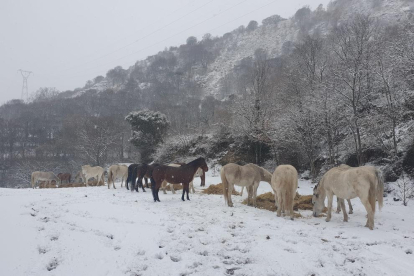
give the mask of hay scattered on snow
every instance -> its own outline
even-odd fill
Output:
[[[220,183],[215,185],[213,184],[211,184],[208,188],[203,191],[203,193],[208,194],[223,195],[223,185],[224,184]],[[240,195],[240,193],[233,189],[232,195]]]
[[[173,185],[175,191],[180,190],[184,189],[182,188],[184,187],[180,184],[171,184],[166,187],[166,191],[171,191],[171,185]]]
[[[274,194],[271,192],[269,192],[264,194],[257,196],[256,200],[257,204],[257,208],[264,209],[275,212],[276,211],[275,200]],[[312,195],[306,195],[302,196],[298,193],[297,192],[294,201],[294,210],[296,211],[300,209],[301,210],[311,210],[313,209],[312,200]],[[295,213],[295,217],[302,217],[299,213]],[[247,205],[247,197],[242,203],[246,205]]]

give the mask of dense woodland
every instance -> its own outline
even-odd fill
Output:
[[[28,187],[30,173],[35,170],[76,173],[83,164],[106,166],[119,162],[160,162],[185,161],[197,156],[205,156],[211,165],[231,162],[254,163],[274,169],[276,164],[292,164],[302,172],[308,170],[311,178],[315,179],[330,166],[341,163],[356,166],[371,162],[382,167],[387,181],[396,181],[402,174],[413,175],[414,159],[414,26],[413,7],[397,20],[385,20],[373,14],[354,14],[348,17],[342,14],[346,0],[332,2],[325,10],[322,6],[313,11],[306,7],[299,9],[291,20],[272,15],[260,23],[252,21],[218,38],[206,33],[201,39],[189,37],[185,44],[167,49],[136,63],[128,69],[117,67],[109,70],[106,75],[89,80],[83,88],[61,92],[53,88],[40,88],[27,103],[14,99],[0,107],[0,185],[12,187]],[[248,56],[228,62],[223,58],[236,51],[240,42],[255,36],[266,42],[268,33],[290,32],[295,39],[268,43],[269,47],[252,49]],[[381,9],[384,1],[367,1],[373,4],[373,11]],[[220,71],[225,62],[229,71]]]

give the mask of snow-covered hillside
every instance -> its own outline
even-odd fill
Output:
[[[313,218],[310,211],[300,211],[303,217],[294,221],[283,218],[277,218],[275,213],[242,205],[240,197],[234,196],[235,208],[225,207],[222,196],[200,194],[199,181],[195,182],[197,193],[191,196],[191,201],[181,202],[179,194],[160,194],[161,203],[154,203],[150,192],[132,193],[123,188],[109,190],[105,187],[31,190],[33,189],[0,189],[1,226],[0,245],[0,275],[210,275],[410,275],[414,269],[414,226],[413,205],[405,207],[387,197],[382,212],[377,212],[375,230],[371,231],[364,227],[366,214],[359,200],[354,200],[354,211],[348,223],[342,222],[342,216],[335,213],[331,222],[326,223],[323,218]],[[300,181],[299,194],[310,194],[312,186],[309,182]],[[270,191],[268,183],[261,183],[258,194]],[[207,185],[220,182],[217,177],[207,177]]]

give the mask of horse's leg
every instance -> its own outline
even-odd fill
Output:
[[[336,213],[338,213],[338,215],[341,211],[341,207],[340,198],[337,197],[337,208]]]
[[[191,181],[190,184],[190,188],[193,194],[195,194],[195,189],[194,188],[193,181]]]
[[[160,188],[157,188],[156,191],[156,199],[159,203],[160,202],[159,197],[159,192]]]
[[[204,187],[205,185],[205,174],[204,170],[201,176],[200,175],[201,181],[201,187]]]
[[[326,222],[329,222],[331,220],[332,210],[333,197],[333,193],[331,192],[327,192],[326,195],[327,193],[328,203],[328,208]]]
[[[166,190],[167,182],[165,181],[163,181],[161,185],[161,187],[163,190],[164,194],[167,194]]]
[[[185,201],[184,197],[185,195],[185,187],[183,182],[183,185],[182,198],[181,197],[182,201]]]
[[[229,207],[233,207],[234,206],[232,200],[232,193],[234,188],[234,184],[228,183],[229,184],[228,187],[228,195],[227,193],[228,201],[228,205]]]
[[[340,199],[339,202],[340,200],[340,204],[343,214],[344,218],[344,222],[348,222],[348,215],[346,211],[344,200],[345,199]]]
[[[281,193],[278,189],[276,193],[275,192],[275,197],[277,200],[277,217],[281,217],[282,213],[282,210],[284,210],[283,198]],[[276,195],[277,193],[277,197]]]
[[[349,214],[353,214],[353,208],[351,202],[350,198],[349,200],[348,198],[347,200],[349,207]]]
[[[142,178],[141,176],[138,180],[138,185],[142,188],[143,192],[146,192],[142,182]]]
[[[278,199],[277,194],[274,190],[275,203],[276,211],[278,208]]]
[[[148,178],[144,177],[145,181],[146,188],[149,188],[148,182]]]
[[[240,195],[243,196],[243,194],[244,186],[242,186]]]
[[[257,194],[257,190],[260,183],[261,182],[256,182],[254,185],[253,189],[252,187],[253,191],[253,204],[256,209],[257,206],[256,200]]]
[[[363,204],[367,212],[367,222],[365,226],[366,227],[367,227],[371,230],[373,230],[374,226],[374,213],[370,203],[368,199],[362,200],[361,198],[361,201]]]
[[[186,189],[187,200],[189,201],[190,200],[189,195],[189,188],[190,190],[189,185],[191,184],[188,183],[185,185]]]
[[[151,185],[153,186],[152,191],[152,193],[153,197],[155,203],[156,201],[156,190],[155,186],[157,185]]]
[[[246,187],[246,188],[248,195],[248,206],[253,206],[253,186],[250,186]]]
[[[176,192],[174,188],[174,184],[170,183],[169,186],[173,194],[176,194]]]

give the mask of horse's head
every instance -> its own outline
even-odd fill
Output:
[[[324,207],[325,193],[325,191],[321,184],[321,181],[314,187],[313,192],[312,202],[313,206],[313,215],[314,217],[318,217],[322,211]]]
[[[208,171],[208,167],[204,158],[199,158],[199,160],[200,168],[204,171],[202,172],[206,172]]]

